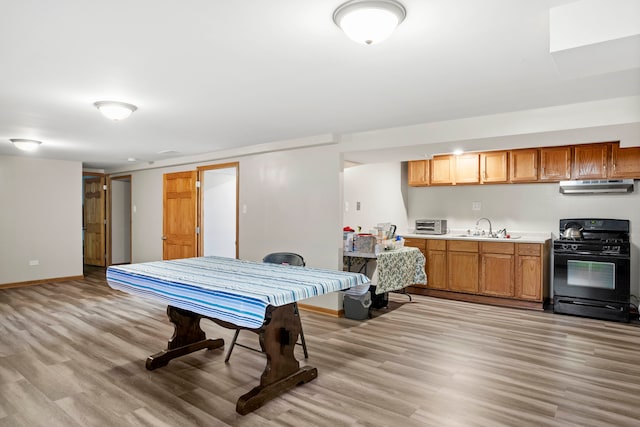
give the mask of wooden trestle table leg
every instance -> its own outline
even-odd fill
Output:
[[[167,314],[170,320],[174,325],[174,333],[167,345],[167,349],[148,357],[146,363],[146,369],[151,370],[167,365],[172,359],[206,348],[210,350],[224,346],[224,339],[207,339],[205,333],[200,327],[200,320],[203,316],[184,309],[168,306],[167,309]]]
[[[300,367],[299,362],[295,359],[294,350],[301,328],[299,316],[295,311],[294,304],[289,304],[282,306],[267,306],[265,320],[261,328],[249,330],[258,334],[261,347],[266,356],[266,366],[260,378],[260,384],[239,398],[236,405],[236,412],[244,415],[260,407],[266,402],[296,386],[310,381],[316,378],[318,374],[316,368],[309,366]],[[173,359],[204,348],[211,349],[218,348],[224,345],[223,339],[207,339],[199,324],[201,318],[207,318],[224,327],[238,329],[235,325],[168,305],[167,314],[175,328],[174,333],[168,344],[167,349],[148,357],[145,365],[149,371],[166,365]]]

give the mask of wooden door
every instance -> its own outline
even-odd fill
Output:
[[[453,156],[446,155],[444,156],[434,156],[431,162],[431,177],[430,181],[431,185],[448,185],[454,183],[454,167],[453,169],[454,161]]]
[[[482,183],[503,183],[508,182],[509,177],[508,170],[508,156],[506,151],[493,152],[481,153],[480,158],[480,175]]]
[[[640,147],[620,148],[618,143],[612,145],[611,165],[609,173],[609,177],[614,178],[625,178],[640,179]]]
[[[509,171],[510,182],[534,182],[538,180],[538,149],[531,149],[513,150],[509,152],[510,173]]]
[[[449,290],[458,292],[477,293],[479,288],[478,283],[478,271],[479,267],[478,256],[478,241],[467,241],[449,240],[447,243],[447,257],[448,269],[447,273],[448,285]]]
[[[517,256],[517,271],[515,295],[517,298],[538,301],[542,301],[542,267],[541,258],[538,256]]]
[[[103,267],[106,265],[105,254],[105,232],[106,228],[105,223],[105,178],[102,176],[84,179],[84,264]]]
[[[447,289],[447,255],[446,251],[428,251],[427,255],[427,287],[434,289]]]
[[[508,254],[481,254],[480,291],[482,294],[494,296],[514,297],[514,255]]]
[[[165,174],[163,178],[163,259],[165,260],[195,257],[197,253],[197,190],[196,186],[197,176],[197,171]]]
[[[419,161],[408,161],[408,186],[425,186],[429,185],[429,160],[421,160]]]
[[[475,184],[480,182],[480,173],[479,154],[462,154],[464,155],[455,156],[455,184]]]
[[[569,180],[571,176],[571,153],[572,151],[570,146],[564,146],[560,147],[540,148],[540,172],[539,181],[556,182],[563,180]]]
[[[574,147],[574,152],[572,166],[572,179],[576,180],[589,179],[599,179],[607,177],[608,150],[609,144],[588,144],[584,145],[579,145]]]

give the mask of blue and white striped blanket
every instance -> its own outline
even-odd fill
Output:
[[[368,282],[368,278],[362,274],[322,269],[263,263],[219,257],[200,257],[166,261],[161,261],[127,265],[112,266],[107,269],[107,280],[110,287],[133,294],[152,297],[170,305],[247,328],[259,328],[264,321],[267,305],[280,306],[308,298],[345,289]]]

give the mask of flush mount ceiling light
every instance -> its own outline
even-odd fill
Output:
[[[94,106],[106,117],[112,120],[121,120],[125,119],[130,116],[133,112],[137,110],[137,107],[134,105],[122,102],[114,101],[99,101],[94,103]]]
[[[26,139],[10,139],[9,141],[17,148],[24,151],[33,151],[37,149],[42,143],[41,141]]]
[[[406,17],[406,10],[400,3],[394,0],[351,0],[338,7],[334,12],[333,19],[337,26],[341,28],[349,38],[359,43],[371,45],[383,41],[391,35],[395,29]]]

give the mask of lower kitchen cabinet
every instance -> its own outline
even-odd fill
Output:
[[[457,292],[478,293],[478,241],[464,241],[452,240],[447,242],[447,255],[448,267],[447,271],[448,279],[448,290]]]
[[[480,242],[480,293],[486,295],[504,297],[513,297],[515,294],[515,260],[514,249],[515,243]]]
[[[542,301],[545,296],[542,291],[545,289],[544,283],[545,279],[544,269],[549,267],[545,266],[544,258],[545,254],[543,245],[533,244],[518,244],[515,294],[516,298],[535,301]]]
[[[427,287],[434,289],[447,289],[447,272],[448,266],[447,261],[446,240],[440,240],[432,239],[426,241],[427,251],[426,259],[427,259],[426,267],[427,277]]]
[[[456,240],[409,238],[404,244],[408,246],[419,247],[426,255],[427,285],[414,285],[409,288],[409,292],[436,297],[524,308],[541,309],[549,294],[549,260],[550,240],[543,243],[516,243],[512,241]]]

